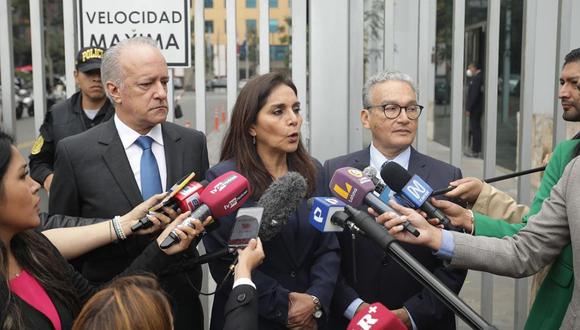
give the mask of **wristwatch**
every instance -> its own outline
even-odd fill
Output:
[[[311,295],[312,298],[315,305],[315,308],[313,313],[313,317],[317,319],[321,318],[323,314],[322,307],[319,298],[313,295]]]

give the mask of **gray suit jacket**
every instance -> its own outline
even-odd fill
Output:
[[[563,247],[571,242],[574,256],[580,255],[580,204],[578,200],[580,196],[580,166],[578,156],[568,164],[560,180],[553,188],[549,198],[545,200],[539,213],[529,219],[527,225],[516,235],[502,239],[453,233],[455,246],[453,258],[451,262],[452,266],[475,269],[513,277],[523,277],[533,274],[546,265],[553,261],[560,253]],[[580,311],[580,283],[575,280],[573,295],[561,326],[562,329],[580,329],[580,322],[577,318]],[[580,270],[580,258],[574,258],[573,267]]]
[[[57,147],[53,181],[50,192],[49,213],[54,214],[62,214],[72,216],[110,219],[117,215],[123,215],[142,202],[143,200],[113,120],[109,121],[80,134],[63,139]],[[162,124],[167,173],[167,188],[171,186],[182,177],[192,171],[196,173],[195,180],[202,180],[208,167],[208,157],[205,137],[202,133],[167,122]],[[197,295],[190,287],[190,282],[200,285],[201,281],[201,269],[195,266],[196,247],[193,243],[180,264],[188,271],[176,270],[160,279],[161,284],[171,297],[176,316],[175,329],[185,329],[202,324],[203,316]],[[77,266],[85,277],[96,284],[106,282],[127,268],[156,235],[150,236],[130,236],[127,240],[97,249],[82,257],[82,261],[77,261]],[[60,226],[72,226],[79,225],[69,222]]]

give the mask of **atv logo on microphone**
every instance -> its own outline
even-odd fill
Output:
[[[334,192],[340,197],[345,200],[349,200],[349,193],[350,195],[352,190],[353,194],[350,196],[354,196],[357,191],[356,187],[353,192],[353,187],[347,182],[345,182],[345,186],[344,188],[340,186],[338,185],[340,184],[335,184],[333,187]]]

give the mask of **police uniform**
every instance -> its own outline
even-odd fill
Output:
[[[46,178],[53,172],[53,168],[56,148],[58,142],[65,138],[85,131],[97,125],[110,119],[114,113],[114,107],[107,98],[105,102],[93,119],[89,118],[82,107],[82,92],[81,90],[68,99],[53,106],[46,114],[43,124],[40,129],[40,134],[34,144],[29,157],[30,161],[29,165],[31,177],[40,184],[43,185]],[[77,53],[75,63],[76,70],[86,72],[100,69],[101,61],[104,53],[104,49],[97,47],[88,47],[82,49]]]
[[[48,175],[53,172],[54,159],[57,143],[66,137],[75,135],[110,119],[114,113],[114,107],[108,99],[98,112],[93,121],[86,115],[82,107],[82,95],[80,91],[68,99],[53,106],[47,113],[40,129],[40,134],[32,148],[30,156],[30,174],[33,179],[42,185]]]

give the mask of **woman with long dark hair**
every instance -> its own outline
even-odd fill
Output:
[[[97,290],[69,265],[56,248],[47,238],[33,230],[39,223],[39,184],[30,178],[25,160],[12,143],[12,139],[6,134],[0,131],[0,329],[69,329],[80,307]],[[177,218],[159,237],[155,243],[151,243],[126,271],[128,273],[135,270],[159,273],[176,259],[165,254],[175,254],[184,250],[199,233],[202,227],[199,220],[195,220],[198,230],[185,226],[180,226],[178,232],[184,243],[163,251],[156,245],[189,214],[186,213]]]
[[[256,201],[273,181],[292,171],[300,173],[307,181],[307,198],[324,193],[321,174],[321,165],[307,153],[300,138],[302,120],[296,87],[291,80],[279,73],[270,73],[251,79],[241,91],[234,106],[229,128],[224,139],[219,163],[206,174],[208,181],[232,169],[242,174],[249,180],[253,193],[244,206],[255,206]],[[263,242],[266,258],[261,266],[257,268],[253,275],[259,298],[259,325],[261,329],[312,328],[323,326],[330,304],[339,268],[338,242],[333,234],[320,233],[309,224],[305,198],[278,235],[271,240]],[[234,215],[219,220],[221,227],[204,238],[204,244],[209,252],[223,248],[228,240],[235,219]],[[211,329],[222,329],[224,305],[230,291],[226,288],[216,292],[213,308],[211,324]],[[232,259],[225,258],[209,264],[213,277],[219,283],[224,278]],[[228,289],[232,285],[223,285]]]

